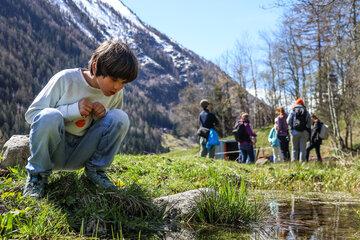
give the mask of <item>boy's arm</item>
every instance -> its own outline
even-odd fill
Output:
[[[31,125],[35,117],[40,111],[46,108],[55,108],[61,112],[65,120],[69,121],[74,120],[81,117],[79,109],[78,102],[66,105],[56,106],[61,97],[64,92],[64,87],[56,74],[40,92],[29,107],[25,115],[25,120]]]
[[[62,105],[55,108],[58,110],[62,113],[63,117],[66,121],[70,121],[75,120],[82,117],[80,116],[82,116],[79,109],[79,102],[77,102],[70,104],[66,105]]]

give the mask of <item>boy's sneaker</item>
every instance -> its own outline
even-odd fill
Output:
[[[23,192],[23,196],[29,196],[34,198],[38,198],[38,199],[43,197],[45,193],[45,186],[47,183],[47,177],[40,174],[29,174],[26,180],[26,183]]]
[[[93,183],[98,186],[105,189],[112,190],[116,190],[118,189],[117,186],[112,183],[112,182],[103,170],[85,169],[85,174],[88,179]]]

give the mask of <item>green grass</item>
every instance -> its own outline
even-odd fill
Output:
[[[292,163],[283,163],[264,165],[249,165],[239,164],[233,161],[213,160],[197,157],[198,147],[187,150],[175,150],[169,153],[158,155],[118,155],[109,169],[110,178],[122,189],[115,193],[106,192],[93,187],[83,176],[83,171],[67,172],[57,172],[51,176],[47,198],[38,201],[22,197],[21,191],[25,181],[25,169],[16,167],[6,171],[0,170],[0,235],[6,238],[56,238],[65,238],[86,239],[97,238],[120,239],[143,239],[152,238],[157,240],[163,226],[163,210],[153,205],[152,199],[158,197],[209,186],[217,190],[217,194],[209,194],[200,200],[190,224],[212,225],[214,230],[221,226],[217,231],[221,232],[229,227],[233,228],[239,222],[242,227],[261,219],[261,200],[255,201],[257,190],[280,190],[302,192],[321,192],[325,193],[342,192],[358,195],[360,188],[360,158],[348,155],[336,156],[329,151],[324,165],[311,162],[306,164]],[[269,129],[257,130],[258,136],[258,146],[267,146],[267,134]],[[230,237],[232,230],[226,230]]]
[[[320,164],[312,162],[306,164],[294,163],[281,163],[265,165],[249,165],[239,164],[233,161],[211,160],[204,158],[199,158],[194,155],[194,152],[187,154],[183,151],[179,151],[177,156],[172,153],[160,155],[144,156],[134,156],[126,155],[118,158],[113,167],[117,170],[118,174],[113,178],[122,180],[126,185],[135,182],[149,190],[151,195],[156,197],[180,192],[197,188],[211,186],[213,180],[212,173],[216,172],[220,181],[228,181],[243,178],[250,189],[263,190],[315,191],[327,192],[334,191],[344,191],[356,194],[360,189],[360,159],[356,158],[344,160],[339,160],[333,157],[327,158],[324,164]]]
[[[180,151],[162,155],[130,156],[132,155],[117,156],[109,171],[110,176],[121,189],[116,192],[107,192],[93,187],[83,176],[83,170],[68,172],[57,172],[51,176],[46,197],[38,201],[21,195],[21,191],[25,181],[26,174],[23,168],[10,168],[8,172],[0,176],[0,212],[2,208],[0,231],[1,235],[10,238],[57,238],[61,237],[76,238],[102,238],[119,239],[123,237],[132,239],[137,238],[156,238],[161,231],[163,224],[164,209],[160,209],[152,203],[152,199],[156,197],[184,191],[201,187],[208,187],[219,186],[220,197],[222,195],[221,204],[207,207],[219,208],[224,204],[228,206],[233,206],[231,211],[224,212],[214,217],[229,225],[233,219],[239,223],[239,219],[253,220],[245,216],[248,212],[242,212],[240,206],[253,206],[246,205],[248,200],[242,187],[238,192],[237,186],[226,185],[228,193],[236,194],[236,198],[223,197],[223,186],[214,183],[220,183],[230,175],[218,173],[215,164],[220,163],[211,160],[195,157],[191,151],[184,158],[185,152]],[[228,221],[222,220],[229,213]],[[242,195],[237,195],[239,191]]]
[[[8,176],[0,178],[0,207],[5,210],[0,219],[0,235],[12,238],[54,238],[75,236],[79,238],[91,237],[100,238],[117,238],[122,235],[133,238],[141,232],[146,236],[155,235],[163,223],[163,210],[155,206],[146,191],[139,185],[131,184],[116,192],[107,192],[93,187],[83,176],[82,171],[57,173],[52,176],[49,184],[47,197],[38,201],[21,195],[20,186],[24,185],[25,172],[16,168],[12,168]]]
[[[204,194],[197,202],[197,206],[191,216],[192,221],[199,224],[210,224],[214,226],[230,226],[236,228],[246,228],[255,223],[260,221],[261,217],[263,216],[264,210],[258,202],[253,200],[249,200],[248,194],[243,179],[238,182],[216,182],[213,188],[217,191],[211,191]]]
[[[54,237],[58,237],[64,235],[71,235],[68,224],[67,223],[65,214],[63,213],[51,203],[42,201],[39,202],[33,199],[23,197],[20,191],[24,176],[25,178],[24,171],[20,171],[16,168],[11,168],[9,174],[6,178],[0,178],[0,207],[3,213],[0,216],[0,235],[6,237],[16,238],[19,236],[25,237],[36,236],[41,238]]]

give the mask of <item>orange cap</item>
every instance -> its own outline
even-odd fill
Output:
[[[305,105],[303,99],[302,98],[298,98],[295,102],[296,105],[303,105],[304,106]]]

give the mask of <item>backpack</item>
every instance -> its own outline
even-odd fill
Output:
[[[328,139],[329,135],[329,128],[326,124],[322,123],[320,133],[319,132],[319,137],[323,140],[324,140]]]
[[[306,122],[307,124],[307,111],[305,108],[301,107],[296,107],[294,110],[293,121],[292,125],[292,129],[296,130],[297,131],[303,131],[307,129]]]
[[[233,131],[234,136],[236,141],[238,142],[245,141],[249,141],[251,140],[249,135],[246,130],[244,123],[240,123],[236,125]]]
[[[197,131],[197,135],[199,136],[207,139],[209,135],[210,129],[204,127],[200,127]]]

